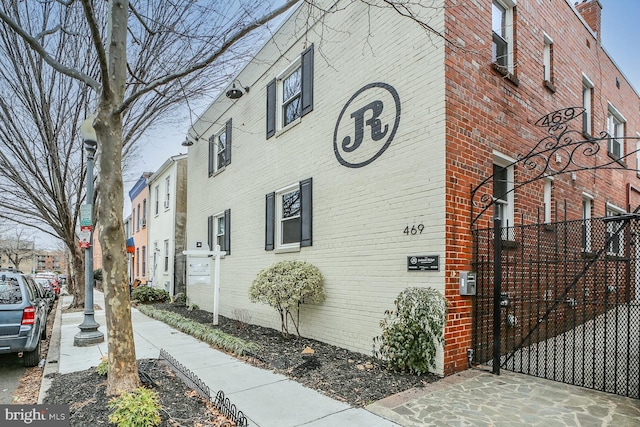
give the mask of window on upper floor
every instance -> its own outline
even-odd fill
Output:
[[[312,179],[310,178],[266,195],[266,229],[265,250],[297,250],[301,247],[312,245]]]
[[[624,125],[626,121],[622,115],[611,105],[609,105],[607,121],[607,131],[609,135],[608,153],[615,159],[619,159],[624,156],[624,139],[625,132]]]
[[[543,59],[543,79],[546,87],[555,93],[555,88],[553,84],[554,80],[553,65],[553,41],[546,33],[544,36]]]
[[[636,144],[636,166],[637,176],[639,176],[640,178],[640,133],[639,131],[637,135],[638,141]]]
[[[213,215],[208,218],[208,243],[211,250],[215,250],[215,246],[219,245],[221,251],[225,251],[228,256],[231,252],[230,243],[230,209],[228,209],[223,212]]]
[[[499,66],[503,68],[506,72],[513,73],[514,69],[514,14],[515,0],[492,0],[492,28],[493,32],[492,53],[492,61]]]
[[[285,128],[313,110],[313,44],[301,54],[297,60],[292,63],[277,77],[267,85],[267,139],[274,135],[276,131]]]
[[[583,74],[582,79],[583,84],[582,87],[582,95],[584,112],[583,117],[583,128],[582,126],[583,133],[586,137],[590,137],[592,134],[592,115],[593,111],[592,98],[594,86],[590,79]]]
[[[232,121],[230,118],[223,128],[209,138],[208,169],[208,174],[210,178],[212,176],[219,171],[227,165],[231,163]]]
[[[159,185],[156,185],[154,191],[154,214],[157,215],[159,214],[159,208],[160,192]]]
[[[142,219],[141,214],[141,207],[139,203],[137,206],[137,224],[136,231],[139,231],[141,226]]]
[[[171,183],[170,176],[167,176],[165,180],[165,190],[164,207],[165,209],[169,209],[170,205],[170,199]]]
[[[147,201],[145,198],[143,201],[142,221],[142,226],[143,228],[146,227],[147,215]]]

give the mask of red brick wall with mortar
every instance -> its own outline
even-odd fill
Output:
[[[598,38],[565,0],[545,0],[541,2],[518,2],[515,11],[515,33],[514,74],[519,81],[516,85],[492,67],[491,1],[473,2],[462,0],[445,0],[446,50],[447,181],[446,198],[446,296],[450,303],[445,334],[444,369],[447,375],[467,368],[467,349],[472,347],[472,297],[459,297],[459,272],[472,270],[471,200],[470,189],[492,174],[493,150],[514,158],[529,151],[546,136],[545,129],[534,125],[539,118],[550,112],[567,107],[582,106],[583,72],[593,84],[592,134],[597,135],[605,129],[609,102],[626,118],[625,136],[636,136],[640,130],[640,98],[601,47]],[[569,175],[557,175],[553,182],[554,219],[580,219],[582,215],[582,192],[594,196],[592,217],[604,216],[607,202],[626,208],[626,201],[637,203],[640,191],[627,196],[628,186],[640,189],[640,181],[636,173],[636,154],[625,160],[627,171],[609,170],[579,171],[574,182]],[[516,190],[515,196],[515,223],[536,223],[543,204],[543,179]],[[553,91],[545,86],[543,80],[543,50],[545,32],[553,41]],[[596,156],[582,160],[600,164],[611,161],[604,145]],[[534,176],[520,164],[515,169],[516,182]],[[492,217],[490,208],[475,225],[481,227],[488,227]],[[631,153],[636,147],[635,141],[630,140],[625,143],[625,153]],[[581,129],[581,121],[578,117],[573,128]],[[583,4],[581,10],[596,10]],[[597,18],[591,15],[590,22]]]

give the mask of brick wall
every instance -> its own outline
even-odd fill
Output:
[[[472,297],[458,297],[458,271],[471,270],[472,244],[470,229],[471,208],[470,190],[492,174],[493,152],[497,151],[514,158],[529,151],[546,136],[544,128],[535,126],[536,121],[547,113],[567,107],[582,106],[582,89],[583,73],[593,84],[593,134],[605,130],[609,102],[626,118],[626,136],[636,136],[640,128],[639,116],[640,104],[638,96],[601,47],[598,40],[570,4],[563,0],[552,0],[540,5],[536,2],[518,2],[516,9],[515,77],[520,84],[515,84],[491,66],[491,2],[477,3],[447,1],[446,38],[456,42],[446,47],[447,173],[447,260],[446,291],[450,304],[445,353],[445,374],[467,368],[466,349],[471,348],[471,329]],[[554,215],[558,220],[581,218],[582,192],[594,196],[592,216],[604,216],[606,201],[626,207],[628,182],[637,188],[636,159],[634,155],[625,160],[629,171],[602,170],[576,171],[576,181],[571,180],[571,174],[555,176],[552,192]],[[543,204],[543,179],[517,189],[515,196],[515,222],[536,223]],[[553,39],[553,91],[543,84],[543,57],[544,33]],[[611,160],[604,145],[596,156],[587,159],[575,152],[574,159],[591,164],[602,164]],[[515,180],[521,182],[534,178],[535,173],[518,164],[515,169]],[[476,225],[486,227],[490,224],[492,210],[489,209]],[[595,1],[580,6],[581,10],[592,12],[600,4]],[[635,140],[626,143],[626,154],[635,150]],[[569,152],[561,154],[562,162],[569,158]],[[577,131],[581,130],[581,120],[576,120]],[[586,20],[591,23],[595,18],[589,15]]]

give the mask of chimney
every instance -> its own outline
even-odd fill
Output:
[[[575,6],[578,11],[589,26],[596,34],[598,41],[601,41],[601,14],[602,6],[598,0],[584,0],[581,2],[576,2]]]

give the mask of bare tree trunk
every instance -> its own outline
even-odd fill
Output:
[[[73,269],[73,277],[68,277],[67,281],[69,288],[69,292],[73,295],[73,299],[69,307],[72,308],[84,308],[85,290],[84,263],[84,253],[76,244],[71,254]]]

